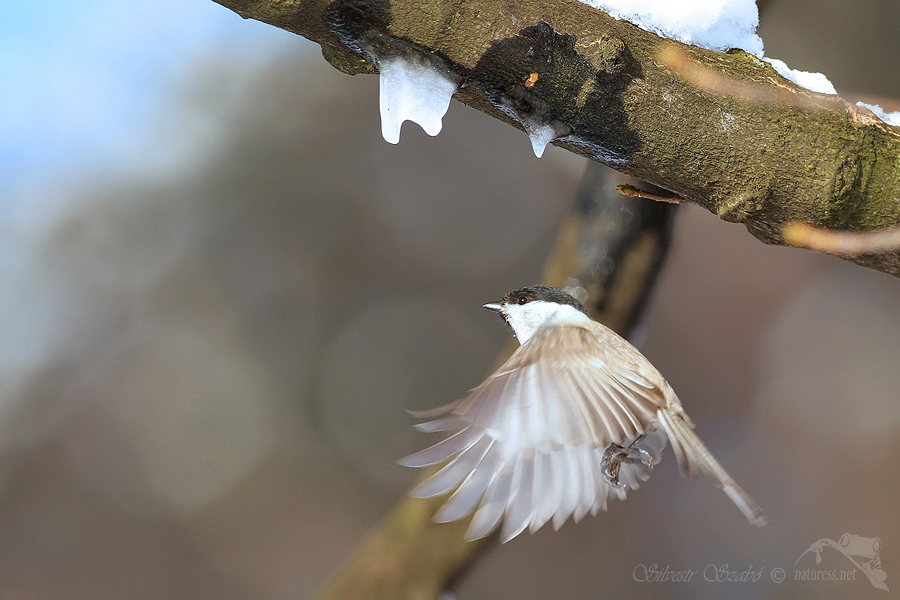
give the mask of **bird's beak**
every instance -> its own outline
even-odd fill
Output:
[[[503,308],[499,302],[495,302],[491,303],[483,304],[483,308],[490,310],[494,312],[501,313]]]

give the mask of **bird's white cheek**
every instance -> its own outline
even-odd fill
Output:
[[[521,310],[511,311],[508,315],[508,321],[516,336],[521,345],[526,343],[532,336],[544,318],[539,319],[530,311]]]
[[[550,323],[565,322],[576,322],[589,321],[588,317],[578,310],[571,306],[541,301],[536,301],[521,306],[515,305],[507,307],[506,312],[507,319],[521,345],[527,342],[539,328]]]

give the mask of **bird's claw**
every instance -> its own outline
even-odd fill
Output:
[[[601,463],[601,472],[605,482],[616,488],[622,487],[619,477],[622,464],[640,464],[652,470],[653,464],[653,456],[646,450],[636,445],[645,437],[641,434],[633,442],[626,446],[613,443],[606,448]]]

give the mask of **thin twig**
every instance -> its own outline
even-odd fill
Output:
[[[900,228],[894,228],[871,232],[855,232],[830,230],[819,228],[804,222],[793,221],[785,224],[782,228],[782,238],[787,245],[805,248],[825,253],[848,257],[853,257],[865,254],[874,254],[892,251],[900,248]]]
[[[771,77],[769,85],[729,77],[712,68],[690,59],[686,52],[671,44],[662,46],[658,54],[658,61],[673,71],[683,79],[699,88],[721,96],[740,98],[756,104],[774,104],[794,107],[839,110],[847,110],[855,114],[849,107],[855,107],[836,95],[818,93],[803,88],[781,78]]]
[[[631,185],[624,184],[616,186],[616,190],[621,194],[627,197],[635,197],[674,204],[681,204],[685,202],[685,200],[678,196],[666,196],[657,194],[637,188]]]

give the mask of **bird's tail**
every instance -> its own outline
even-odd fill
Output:
[[[767,522],[762,510],[759,506],[730,476],[712,455],[701,440],[692,430],[692,425],[682,415],[663,410],[659,416],[676,456],[683,476],[691,477],[700,472],[711,478],[716,485],[722,489],[753,525],[762,526]]]

